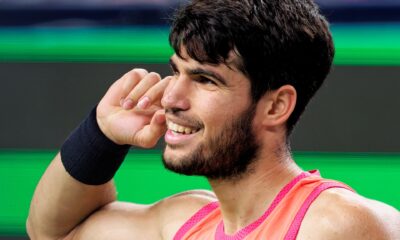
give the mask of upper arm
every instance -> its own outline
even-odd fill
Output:
[[[114,202],[105,206],[94,213],[83,222],[66,237],[65,240],[86,239],[116,239],[120,240],[129,239],[149,239],[153,240],[160,239],[172,239],[175,234],[183,223],[187,220],[199,209],[206,204],[212,199],[212,195],[204,191],[190,191],[169,197],[151,205],[144,205],[120,202]]]
[[[71,232],[82,221],[99,208],[111,202],[115,201],[116,197],[115,187],[113,181],[100,185],[88,185],[80,182],[67,173],[62,163],[60,154],[57,154],[41,178],[36,188],[32,199],[28,218],[26,224],[28,236],[33,240],[38,239],[42,240],[49,239],[59,239]]]
[[[332,239],[373,240],[391,240],[400,239],[400,215],[397,210],[385,204],[367,199],[360,196],[349,191],[341,189],[333,189],[327,191],[320,196],[311,206],[306,215],[300,228],[298,239],[324,239],[328,240]]]
[[[154,215],[156,214],[151,210],[153,206],[151,205],[143,205],[121,202],[114,202],[107,205],[95,212],[79,225],[65,238],[66,240],[79,239],[117,239],[121,240],[128,239],[162,239],[158,237],[158,233]]]

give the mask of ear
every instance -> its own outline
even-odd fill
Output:
[[[297,98],[297,93],[295,89],[292,85],[284,85],[278,89],[268,92],[265,96],[265,105],[262,124],[267,127],[273,127],[277,126],[282,125],[286,122],[294,110],[296,104]]]

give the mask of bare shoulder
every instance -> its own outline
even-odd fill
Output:
[[[84,239],[116,239],[120,240],[129,239],[172,239],[175,232],[179,229],[181,225],[203,206],[216,199],[212,192],[203,190],[194,190],[174,195],[150,205],[145,205],[123,202],[114,202],[107,205],[93,213],[90,217],[83,221],[66,239]]]
[[[391,240],[400,239],[400,215],[399,211],[392,207],[383,203],[363,197],[346,189],[330,189],[323,192],[315,201],[311,206],[306,214],[300,229],[297,239],[352,239],[356,240],[358,239]]]
[[[172,196],[162,200],[155,205],[155,206],[161,214],[159,214],[163,216],[161,224],[162,228],[162,235],[166,237],[166,239],[172,239],[175,234],[184,223],[193,215],[199,210],[203,207],[209,203],[217,200],[213,192],[206,190],[190,190],[192,191],[183,192]]]

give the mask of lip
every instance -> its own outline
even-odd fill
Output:
[[[164,139],[167,144],[168,145],[174,147],[180,147],[184,145],[188,145],[202,130],[203,126],[198,122],[193,120],[190,118],[186,116],[176,116],[173,114],[168,114],[168,111],[166,114],[166,121],[169,122],[179,125],[183,127],[193,129],[197,129],[197,131],[193,133],[189,134],[179,134],[175,132],[170,129],[167,130],[164,136]]]
[[[190,134],[177,134],[172,131],[173,130],[168,129],[164,137],[165,141],[167,144],[177,146],[186,144],[198,134],[198,132]]]

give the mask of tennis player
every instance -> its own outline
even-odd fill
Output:
[[[289,143],[290,134],[309,101],[320,87],[330,70],[334,53],[334,49],[328,23],[311,0],[195,0],[178,10],[173,21],[169,40],[176,53],[169,59],[173,74],[162,79],[159,74],[140,69],[133,69],[113,84],[99,103],[82,123],[67,139],[39,182],[32,200],[27,226],[30,239],[114,239],[118,240],[131,239],[149,240],[168,239],[199,239],[236,240],[243,239],[358,240],[400,240],[400,216],[397,210],[383,203],[360,196],[345,184],[322,178],[318,171],[304,171],[293,160]],[[205,176],[214,191],[194,190],[174,195],[149,205],[118,202],[116,190],[112,179],[131,146],[152,148],[163,135],[166,145],[162,158],[166,168],[181,174]],[[138,183],[132,182],[132,192]]]

